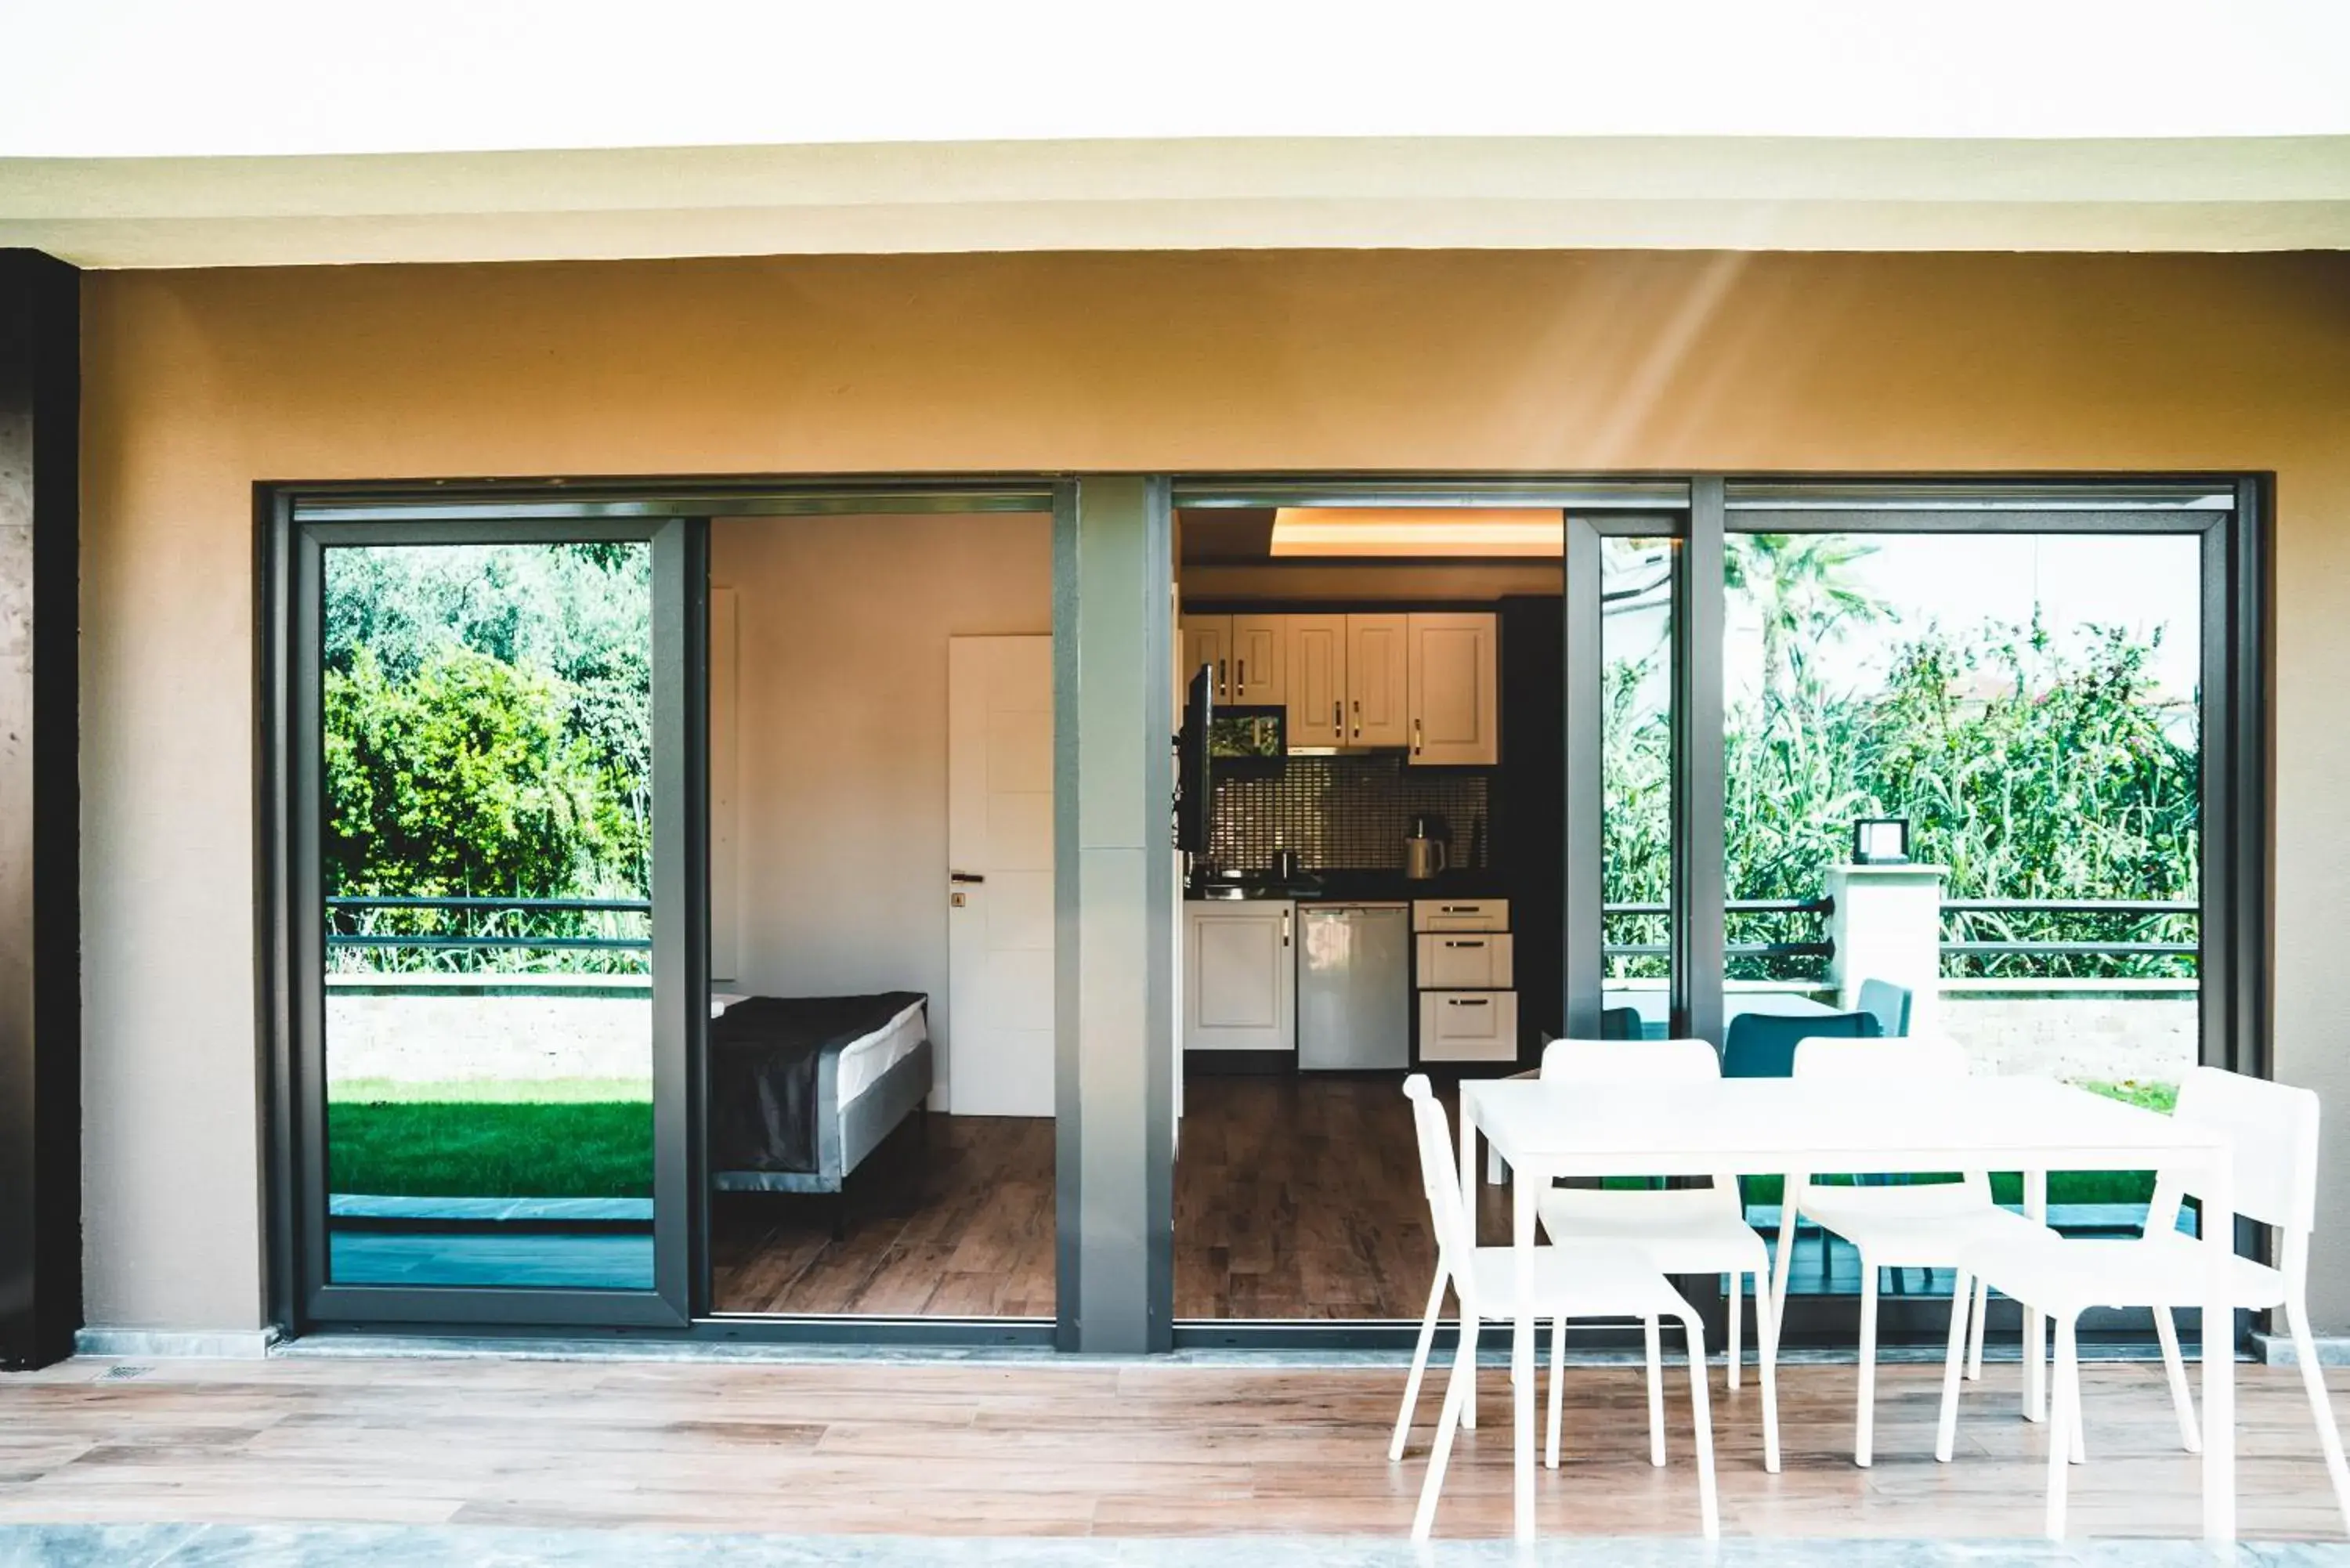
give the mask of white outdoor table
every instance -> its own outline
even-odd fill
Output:
[[[1537,1198],[1559,1179],[1862,1172],[2022,1171],[2027,1213],[2043,1219],[2048,1170],[2177,1169],[2199,1197],[2210,1264],[2203,1313],[2204,1508],[2206,1539],[2231,1542],[2236,1532],[2234,1383],[2229,1264],[2235,1228],[2231,1150],[2220,1135],[2051,1080],[2033,1077],[1973,1077],[1918,1086],[1862,1080],[1732,1079],[1706,1084],[1567,1085],[1534,1079],[1465,1080],[1461,1085],[1461,1168],[1463,1191],[1474,1191],[1476,1139],[1482,1132],[1513,1172],[1513,1220],[1522,1282],[1513,1343],[1516,1535],[1530,1540],[1534,1533],[1535,1325],[1525,1288],[1535,1242]],[[2044,1373],[2042,1316],[2025,1316],[2026,1417],[2040,1419]]]

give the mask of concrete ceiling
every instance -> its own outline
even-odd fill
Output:
[[[1035,140],[192,157],[0,158],[0,245],[32,246],[98,268],[899,252],[1276,248],[1615,248],[1842,250],[2230,251],[2350,248],[2350,135],[2200,139],[2002,140],[1707,137],[1333,138]]]

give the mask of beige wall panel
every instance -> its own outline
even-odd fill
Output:
[[[712,531],[712,578],[733,587],[738,604],[742,943],[737,991],[783,996],[912,990],[932,996],[932,1033],[945,1039],[949,972],[949,637],[955,635],[1046,634],[1051,630],[1051,520],[1048,514],[719,520]],[[1038,831],[1049,849],[1049,813]]]
[[[2272,469],[2280,472],[2278,831],[2277,1054],[2282,1075],[2329,1091],[2329,1213],[2350,1213],[2350,1070],[2334,978],[2350,857],[2338,781],[2350,776],[2350,725],[2340,722],[2350,617],[2350,256],[1914,256],[1432,252],[819,258],[637,264],[94,274],[85,281],[84,745],[88,1310],[94,1323],[242,1326],[261,1319],[261,1194],[254,955],[252,484],[268,479],[562,473],[715,473],[792,470],[1307,468],[1875,470]],[[2326,1325],[2350,1329],[2350,1226],[2321,1241],[2316,1293]]]

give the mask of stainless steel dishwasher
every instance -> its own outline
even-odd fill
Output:
[[[1409,907],[1402,903],[1299,904],[1296,992],[1298,1066],[1302,1070],[1405,1069],[1409,1064]]]

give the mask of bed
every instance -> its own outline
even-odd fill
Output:
[[[713,995],[708,1060],[709,1139],[712,1186],[716,1190],[839,1194],[848,1175],[909,1116],[924,1106],[932,1085],[932,1046],[927,1032],[927,996],[901,992],[862,996],[788,998]]]

